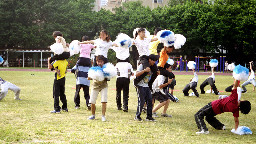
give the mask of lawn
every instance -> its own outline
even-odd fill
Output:
[[[202,95],[198,98],[194,97],[184,97],[181,91],[188,82],[192,75],[176,75],[177,84],[174,93],[180,100],[179,104],[171,102],[167,112],[174,116],[171,118],[164,118],[162,117],[156,118],[157,122],[146,122],[148,121],[139,122],[134,120],[137,104],[137,97],[135,89],[131,83],[130,88],[129,112],[125,113],[117,110],[115,99],[115,78],[109,82],[107,111],[106,115],[107,121],[102,123],[101,118],[101,109],[100,98],[98,98],[96,106],[96,120],[90,121],[86,119],[90,116],[91,112],[86,109],[84,97],[81,98],[81,109],[76,110],[73,102],[75,90],[75,76],[69,72],[66,77],[66,93],[69,111],[68,113],[63,112],[60,114],[51,114],[50,112],[53,108],[52,88],[54,76],[54,72],[32,72],[10,71],[0,71],[0,77],[15,84],[21,88],[21,93],[20,95],[21,101],[17,101],[13,99],[14,95],[10,90],[8,94],[0,103],[0,143],[256,143],[256,139],[255,134],[242,136],[236,135],[229,131],[234,127],[234,119],[231,113],[225,113],[216,117],[225,124],[227,129],[224,131],[216,130],[207,123],[210,133],[209,135],[196,135],[197,127],[194,119],[194,115],[198,110],[209,102],[218,98],[218,96],[211,94],[206,94]],[[255,92],[252,92],[252,85],[247,85],[248,92],[242,95],[242,99],[251,100],[252,108],[251,112],[247,115],[240,114],[240,125],[250,127],[253,132],[256,132],[256,101]],[[231,76],[216,76],[216,85],[219,90],[222,91],[228,86],[232,84],[233,80]],[[199,91],[199,86],[208,75],[199,75],[199,83],[197,88]],[[146,115],[142,113],[142,118],[145,119]],[[225,92],[220,93],[223,94],[230,94]],[[157,112],[160,114],[162,109]],[[208,90],[209,86],[205,88]]]

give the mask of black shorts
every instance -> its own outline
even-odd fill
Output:
[[[91,67],[91,59],[89,58],[79,57],[78,62],[77,60],[77,65],[80,66]]]
[[[160,92],[154,92],[156,93],[152,94],[152,98],[157,100],[161,103],[168,100],[169,99],[167,95],[163,94]]]

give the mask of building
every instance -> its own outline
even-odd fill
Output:
[[[100,11],[100,10],[102,7],[107,5],[108,4],[108,0],[95,0],[94,5],[93,11],[97,11],[96,12]]]
[[[147,6],[151,8],[152,9],[157,8],[159,5],[159,7],[163,7],[164,6],[169,4],[167,3],[171,0],[125,0],[126,2],[133,1],[142,1],[142,5],[145,6]]]

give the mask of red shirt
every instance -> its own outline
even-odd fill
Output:
[[[239,117],[239,111],[238,102],[238,98],[237,89],[236,89],[232,90],[232,91],[230,96],[223,99],[216,100],[211,103],[212,105],[213,110],[215,114],[220,114],[226,112],[232,112],[234,117]]]

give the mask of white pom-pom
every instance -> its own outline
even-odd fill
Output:
[[[233,77],[237,80],[244,81],[248,79],[249,75],[249,69],[244,67],[239,64],[239,65],[236,66],[233,71]]]
[[[110,79],[116,76],[117,75],[117,71],[115,67],[112,63],[107,63],[103,65],[103,67],[104,77]]]
[[[216,59],[211,59],[209,63],[210,67],[217,67],[218,65],[218,60]]]
[[[179,34],[175,34],[174,37],[175,35],[175,40],[174,45],[175,49],[180,49],[182,45],[183,47],[184,43],[185,45],[186,39],[183,35]]]
[[[50,46],[51,51],[58,55],[62,54],[64,51],[63,45],[60,43],[55,43]]]
[[[227,95],[219,95],[219,99],[222,99],[228,97]]]
[[[245,126],[240,126],[236,129],[238,130],[232,129],[231,131],[232,133],[240,135],[252,134],[252,132],[250,128]]]
[[[119,33],[114,43],[115,43],[120,47],[125,47],[123,48],[131,47],[132,43],[132,41],[130,37],[126,34],[122,33]]]
[[[74,40],[70,43],[69,48],[69,49],[72,54],[78,54],[80,51],[80,45],[78,40]],[[71,52],[71,51],[72,51],[73,52]]]
[[[189,61],[187,64],[187,67],[190,69],[195,69],[196,65],[197,64],[193,61]]]
[[[104,76],[102,68],[98,66],[94,67],[91,67],[88,71],[88,77],[94,80],[101,81],[103,81],[105,79]]]
[[[4,60],[0,55],[0,66],[4,61]]]
[[[158,40],[162,43],[164,43],[164,46],[170,47],[168,46],[173,46],[175,41],[175,36],[173,32],[169,30],[162,30],[158,32],[157,35]]]
[[[230,64],[229,64],[227,68],[229,69],[227,70],[233,71],[235,67],[235,65],[236,64],[232,63]]]
[[[168,59],[167,62],[169,65],[173,65],[174,63],[173,59]]]

